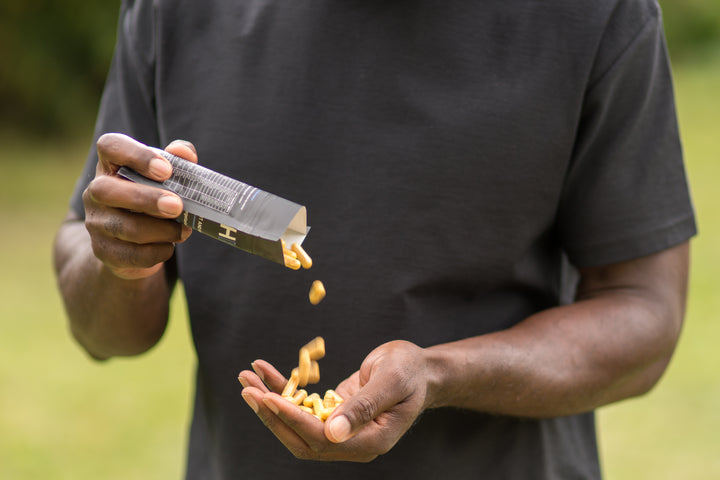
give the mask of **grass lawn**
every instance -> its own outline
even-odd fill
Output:
[[[92,362],[74,343],[67,329],[61,302],[55,288],[51,265],[51,244],[54,233],[67,208],[67,197],[87,150],[88,140],[81,146],[59,146],[17,145],[5,141],[0,173],[6,182],[0,196],[3,213],[0,234],[0,420],[0,479],[180,479],[184,471],[183,458],[189,414],[193,360],[184,308],[177,294],[168,333],[156,348],[139,358],[113,360],[103,363]]]
[[[0,174],[6,184],[0,192],[2,223],[0,230],[0,423],[0,479],[179,479],[182,475],[192,387],[194,361],[181,291],[175,296],[170,327],[162,342],[150,352],[135,359],[116,359],[101,364],[90,360],[75,346],[67,330],[62,306],[54,285],[50,252],[53,233],[65,212],[68,195],[86,152],[88,141],[59,145],[30,144],[1,138]],[[713,291],[720,273],[720,248],[716,247],[720,226],[720,193],[715,185],[720,177],[720,115],[720,56],[675,67],[678,104],[688,166],[701,232],[694,243],[691,289],[686,326],[674,360],[659,386],[650,395],[601,409],[598,418],[603,466],[607,479],[697,479],[720,478],[720,384],[718,377],[720,350],[715,345],[720,338],[720,297]]]
[[[687,164],[700,232],[693,242],[690,290],[686,321],[681,339],[670,367],[656,389],[643,398],[619,403],[601,410],[599,416],[601,447],[607,479],[703,479],[720,478],[720,351],[720,296],[717,292],[720,276],[720,192],[718,185],[720,173],[720,51],[713,56],[675,67],[675,75],[678,110]]]

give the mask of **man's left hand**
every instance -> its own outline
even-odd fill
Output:
[[[242,394],[247,403],[281,442],[299,459],[368,462],[389,451],[409,428],[428,405],[428,373],[425,350],[412,343],[404,341],[394,341],[382,345],[371,352],[363,362],[359,370],[338,385],[335,391],[345,399],[324,423],[279,395],[287,381],[271,364],[262,360],[253,361],[254,372],[247,370],[240,373],[239,378],[244,387]]]

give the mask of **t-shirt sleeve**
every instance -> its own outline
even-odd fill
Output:
[[[155,51],[153,27],[154,15],[152,1],[134,1],[128,0],[122,2],[119,15],[117,39],[113,58],[101,100],[94,133],[94,140],[82,173],[77,182],[70,201],[71,208],[80,216],[84,217],[82,193],[94,176],[98,159],[95,143],[102,134],[112,132],[123,133],[149,145],[158,145],[159,136],[156,118],[154,83]]]
[[[671,74],[659,10],[654,2],[645,2],[652,6],[640,15],[618,11],[609,22],[589,81],[571,163],[563,189],[558,214],[558,229],[561,241],[571,261],[578,266],[602,265],[628,260],[660,251],[685,241],[696,233],[694,215],[684,167],[675,107]],[[643,2],[619,2],[626,4],[635,4]]]

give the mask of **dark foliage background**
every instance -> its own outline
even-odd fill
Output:
[[[0,129],[5,132],[16,132],[37,135],[65,135],[85,129],[93,120],[112,53],[120,0],[0,0]],[[709,48],[717,48],[720,43],[720,0],[660,0],[673,61],[679,61]]]
[[[0,130],[41,135],[50,134],[63,135],[83,128],[92,121],[99,101],[99,95],[106,76],[114,44],[116,24],[120,0],[0,0]]]

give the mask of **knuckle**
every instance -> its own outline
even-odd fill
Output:
[[[99,137],[97,144],[98,152],[103,154],[112,155],[122,150],[120,138],[117,134],[110,133],[106,133]]]
[[[92,197],[90,191],[90,185],[88,185],[83,192],[82,195],[83,204],[86,205],[92,200]]]
[[[95,209],[86,208],[86,215],[84,221],[85,228],[92,237],[100,236],[104,235],[103,228],[103,223],[104,223],[102,219],[103,215]]]
[[[83,193],[83,199],[86,204],[90,202],[97,203],[97,195],[101,185],[98,179],[93,179],[88,185]]]
[[[111,236],[115,238],[120,238],[124,236],[126,232],[126,229],[121,219],[115,216],[109,216],[103,223],[103,229]]]
[[[110,185],[108,185],[108,177],[104,176],[98,176],[91,181],[86,188],[83,194],[83,201],[95,203],[102,203],[107,194],[106,193]]]
[[[366,423],[374,419],[377,409],[377,401],[369,396],[363,395],[355,396],[354,402],[355,402],[354,408],[350,411],[346,413],[348,416],[352,416],[351,423],[353,419],[362,424]]]
[[[94,256],[105,263],[107,263],[108,259],[106,243],[102,239],[95,236],[91,236],[91,246]]]

